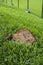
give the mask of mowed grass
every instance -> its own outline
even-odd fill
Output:
[[[13,6],[7,6],[6,4],[0,3],[0,52],[1,50],[0,57],[1,55],[0,60],[0,64],[3,65],[1,64],[6,65],[43,65],[43,19],[40,18],[40,17],[36,16],[38,14],[40,16],[39,13],[40,15],[40,11],[39,10],[41,9],[37,9],[36,11],[34,8],[30,8],[34,11],[35,10],[36,14],[36,15],[35,15],[31,13],[26,13],[25,10],[24,10],[21,8],[18,9],[16,6],[12,7]],[[21,43],[16,41],[16,42],[12,40],[13,41],[9,41],[6,39],[6,35],[7,36],[16,32],[16,30],[20,29],[21,28],[22,28],[30,30],[30,31],[34,36],[36,40],[33,45],[27,46],[29,45],[25,45],[25,43],[21,42]]]
[[[41,17],[42,4],[42,0],[29,0],[29,9],[33,12],[31,13],[37,16]],[[27,0],[19,0],[19,8],[23,10],[26,10],[27,8]],[[13,1],[13,6],[18,7],[18,0],[13,0],[12,3]],[[7,4],[10,5],[11,5],[11,0],[7,0]],[[6,3],[6,0],[5,1]]]
[[[3,32],[1,32],[0,37],[2,33],[2,35],[5,34],[6,34],[7,31],[10,32],[9,35],[12,31],[13,32],[20,28],[25,28],[30,30],[36,38],[39,43],[39,41],[43,42],[43,19],[40,18],[32,14],[27,13],[21,9],[20,9],[13,7],[8,6],[6,9],[6,5],[4,8],[4,6],[0,6],[0,31],[3,31]],[[4,29],[2,29],[5,28],[5,33],[4,30]],[[8,29],[6,29],[7,26]],[[7,23],[9,24],[6,24]],[[13,29],[15,30],[12,30]],[[2,28],[1,28],[1,27],[2,27]]]

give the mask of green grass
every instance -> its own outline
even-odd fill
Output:
[[[41,8],[42,4],[42,0],[30,0],[29,3],[29,8],[32,12],[38,16],[41,16],[41,10],[42,6]],[[20,0],[19,5],[20,5],[19,8],[23,9],[24,10],[28,9],[27,8],[27,0]],[[18,7],[18,5],[18,0],[13,0],[13,4],[15,5],[12,6]],[[6,0],[9,2],[6,4],[10,5],[10,3],[11,5],[10,0]]]
[[[40,16],[41,11],[40,7],[41,8],[40,4],[41,6],[40,2],[41,4],[41,0],[39,1],[40,0],[36,0],[36,1],[36,2],[34,0],[31,2],[31,0],[30,0],[30,4],[33,6],[30,6],[30,8],[33,12],[33,13],[37,14],[35,15],[31,13],[30,15],[30,13],[26,13],[24,9],[23,5],[26,6],[23,4],[22,7],[20,6],[19,10],[16,6],[10,6],[8,5],[7,7],[7,5],[3,3],[4,4],[0,3],[0,53],[1,51],[0,56],[1,56],[0,59],[0,65],[43,65],[43,19],[39,18],[41,17],[35,16],[38,15]],[[22,43],[16,41],[15,43],[12,39],[12,41],[8,41],[6,38],[7,35],[12,34],[16,32],[16,30],[21,29],[19,28],[24,28],[30,30],[34,36],[35,36],[36,40],[33,45],[31,45],[29,46],[24,43],[20,42]],[[37,5],[40,5],[38,6],[37,7],[36,9],[36,4],[35,3],[37,2]],[[22,2],[20,3],[22,4],[23,1],[24,4],[24,2],[23,0]]]

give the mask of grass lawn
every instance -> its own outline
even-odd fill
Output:
[[[42,6],[41,2],[43,1],[39,0],[37,0],[33,1],[35,0],[30,0],[30,11],[31,9],[34,14],[30,13],[27,13],[25,12],[26,6],[24,3],[25,2],[26,4],[25,0],[21,0],[20,2],[20,6],[19,10],[16,5],[18,4],[14,5],[16,6],[11,7],[13,6],[7,6],[7,5],[3,3],[4,4],[0,3],[0,51],[1,51],[0,55],[1,57],[0,58],[1,62],[0,60],[0,65],[43,65],[43,19],[39,18],[41,17],[37,17],[42,15],[41,14],[41,4]],[[8,41],[6,38],[6,35],[11,34],[17,32],[15,31],[21,28],[22,28],[30,30],[34,36],[35,36],[36,40],[33,45],[31,45],[29,46],[24,43],[20,42],[22,43],[16,41],[15,43],[12,39],[12,41]],[[14,1],[16,2],[18,0]],[[35,15],[39,15],[37,16]]]
[[[30,0],[29,3],[29,8],[35,15],[40,16],[41,16],[41,12],[42,0]],[[27,9],[27,0],[20,0],[19,3],[20,7],[18,8],[25,10]],[[15,7],[18,7],[18,1],[17,0],[13,0],[13,3]],[[8,4],[10,4],[10,0],[6,0],[8,1]]]

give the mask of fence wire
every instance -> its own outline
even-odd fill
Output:
[[[37,16],[41,16],[41,11],[42,9],[41,8],[42,8],[42,0],[0,0],[0,1],[4,1],[4,3],[7,3],[9,5],[9,4],[13,6],[21,8],[21,9],[25,10],[28,8],[32,11],[32,14],[37,15]],[[27,2],[27,1],[29,1]],[[30,2],[28,3],[28,2]]]

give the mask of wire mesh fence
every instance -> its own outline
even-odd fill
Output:
[[[10,5],[23,9],[23,10],[30,9],[33,14],[39,16],[41,16],[42,4],[42,0],[0,0],[1,1],[8,4],[9,5]]]

